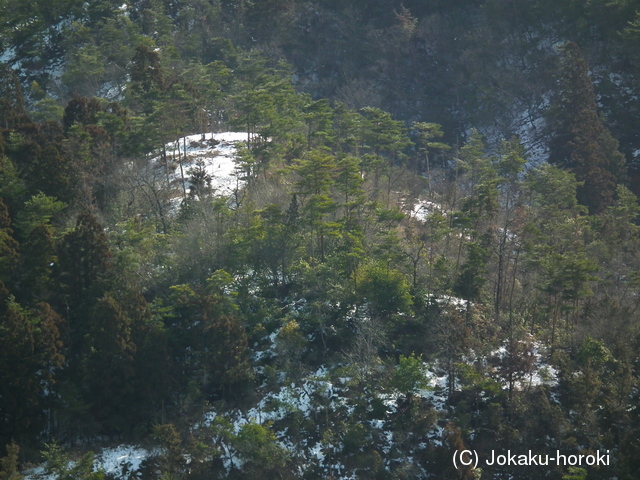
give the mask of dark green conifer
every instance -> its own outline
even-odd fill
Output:
[[[46,304],[39,304],[36,309],[27,309],[17,303],[13,297],[9,297],[5,304],[0,307],[0,372],[2,380],[0,382],[0,442],[5,443],[14,438],[20,441],[33,439],[42,429],[47,398],[53,385],[55,368],[63,365],[64,358],[60,353],[61,348],[59,328],[63,320]]]
[[[17,264],[19,258],[18,247],[18,243],[13,237],[13,231],[11,227],[11,221],[7,207],[0,197],[0,282],[7,284],[11,281],[12,274]]]
[[[549,114],[549,124],[552,134],[550,143],[549,162],[566,168],[576,174],[576,179],[583,184],[578,188],[578,201],[588,207],[590,213],[601,213],[607,207],[614,203],[616,185],[625,180],[625,158],[618,150],[618,143],[604,125],[598,115],[598,107],[594,90],[587,65],[577,44],[570,42],[561,47],[562,62],[560,72],[559,89]]]
[[[127,411],[131,406],[131,399],[135,389],[133,361],[136,347],[131,338],[131,321],[116,300],[110,294],[106,294],[97,301],[89,321],[90,325],[88,333],[84,341],[82,364],[82,384],[86,391],[86,399],[91,405],[91,410],[95,418],[102,423],[107,430],[118,432],[127,428]]]

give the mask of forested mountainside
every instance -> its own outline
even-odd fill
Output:
[[[139,0],[0,0],[0,446],[0,479],[508,479],[636,479],[640,470],[640,328],[640,205],[640,2],[636,0],[528,0],[350,0]],[[606,455],[606,463],[530,465],[483,461],[508,453],[572,457]],[[478,465],[453,464],[465,450],[481,460]]]

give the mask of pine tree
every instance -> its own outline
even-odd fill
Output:
[[[263,209],[255,212],[249,232],[252,268],[258,271],[266,272],[271,278],[275,293],[279,292],[281,287],[287,282],[288,268],[292,261],[294,247],[299,241],[296,234],[296,211],[284,212],[276,205],[270,204]],[[295,194],[292,198],[291,208],[297,208]]]
[[[414,122],[412,126],[414,135],[417,137],[416,145],[419,157],[416,163],[416,173],[420,175],[426,173],[428,183],[427,187],[431,192],[431,174],[432,164],[429,155],[431,150],[439,150],[441,151],[451,149],[448,145],[432,140],[442,138],[444,134],[440,125],[434,123]]]
[[[66,202],[74,198],[76,189],[76,175],[69,161],[63,154],[64,130],[59,123],[50,121],[40,124],[33,124],[23,125],[16,134],[9,136],[8,155],[12,162],[20,173],[30,194],[34,195],[40,192]]]
[[[329,144],[333,139],[332,109],[326,100],[320,100],[316,101],[311,101],[303,107],[303,118],[307,128],[307,143],[309,149],[316,148]]]
[[[22,480],[23,476],[19,474],[18,465],[19,446],[14,442],[6,446],[7,452],[7,456],[0,459],[0,480]]]
[[[577,204],[576,193],[578,186],[575,175],[552,165],[546,164],[538,169],[532,170],[528,173],[525,184],[530,193],[530,202],[536,208],[531,210],[530,224],[525,227],[523,238],[526,265],[539,269],[540,274],[533,286],[546,294],[539,302],[546,311],[544,318],[550,320],[551,333],[551,342],[555,342],[560,325],[559,320],[564,316],[568,328],[572,326],[573,312],[577,312],[581,300],[592,295],[591,282],[595,279],[592,274],[599,269],[585,250],[583,238],[589,235],[589,226],[585,217],[578,216],[587,210]]]
[[[151,308],[140,293],[131,293],[121,303],[131,321],[131,342],[135,345],[134,372],[133,384],[137,387],[133,389],[131,404],[125,405],[130,419],[137,423],[146,419],[157,418],[158,411],[163,416],[165,412],[164,407],[171,397],[176,384],[176,373],[175,358],[171,354],[169,347],[169,333],[162,321],[154,315]]]
[[[363,158],[365,171],[373,174],[374,195],[378,194],[379,182],[384,174],[387,178],[387,200],[390,196],[392,185],[392,169],[402,164],[405,157],[403,151],[412,144],[406,134],[406,130],[402,122],[394,120],[390,114],[379,109],[370,107],[366,107],[360,110],[363,117],[362,126],[362,148],[368,152]]]
[[[78,187],[77,182],[77,178],[78,172],[75,171],[71,162],[63,153],[62,145],[46,144],[42,150],[33,160],[33,166],[27,179],[30,189],[34,193],[41,192],[47,195],[69,203],[76,197]]]
[[[486,267],[487,259],[489,255],[486,241],[481,242],[468,243],[468,257],[466,261],[462,266],[460,275],[458,277],[454,286],[454,292],[461,297],[470,301],[475,301],[479,300],[482,290],[487,280],[487,271]]]
[[[361,266],[355,274],[357,281],[357,293],[367,302],[373,317],[387,320],[397,313],[411,311],[412,301],[409,291],[409,286],[404,276],[398,270],[391,270],[387,267],[382,265],[371,264]]]
[[[296,194],[300,195],[304,200],[302,211],[304,217],[308,224],[316,233],[319,260],[324,261],[326,249],[325,241],[327,236],[334,234],[337,224],[327,221],[327,216],[335,210],[336,206],[330,194],[331,188],[334,184],[335,160],[333,156],[325,150],[314,150],[309,152],[304,159],[297,160],[294,169],[300,178],[296,183]],[[312,258],[316,253],[315,245],[311,245],[311,253]]]
[[[18,205],[22,202],[25,191],[24,181],[20,176],[18,170],[12,161],[7,157],[3,155],[3,149],[4,145],[2,136],[0,136],[0,197],[10,210],[17,209]]]
[[[173,424],[163,424],[161,425],[155,425],[152,432],[155,439],[159,444],[162,450],[162,454],[158,456],[156,460],[162,476],[160,478],[172,479],[185,478],[186,462],[182,439],[180,434]]]
[[[165,90],[165,80],[159,53],[145,45],[139,45],[136,49],[133,57],[130,63],[130,70],[131,80],[125,93],[128,101],[146,114],[150,114],[153,110],[154,102],[160,98]]]

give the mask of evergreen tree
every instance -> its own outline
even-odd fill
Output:
[[[78,215],[75,228],[63,237],[59,252],[60,268],[60,279],[65,292],[75,299],[80,300],[78,304],[87,300],[87,296],[95,292],[96,283],[105,276],[109,269],[111,255],[107,237],[101,224],[93,213],[86,211]]]
[[[63,123],[65,130],[69,130],[73,125],[77,123],[81,125],[93,125],[98,123],[98,114],[103,111],[103,107],[100,101],[96,98],[77,97],[70,100],[64,110]]]
[[[392,185],[392,177],[391,173],[392,167],[399,166],[404,162],[405,157],[404,150],[412,144],[406,134],[406,129],[401,121],[394,120],[390,114],[377,108],[365,107],[360,111],[363,117],[361,135],[362,149],[367,152],[364,158],[365,173],[373,173],[374,195],[378,194],[379,182],[384,174],[387,178],[387,198],[389,198]]]
[[[0,480],[22,480],[23,478],[18,469],[18,462],[19,446],[14,442],[6,446],[7,452],[7,456],[0,459]]]
[[[13,237],[13,230],[11,227],[11,221],[7,207],[0,197],[0,282],[7,284],[11,282],[12,278],[12,274],[17,264],[19,258],[18,247],[18,243]]]
[[[53,291],[52,278],[53,266],[57,260],[55,256],[55,246],[52,229],[45,224],[40,224],[33,228],[27,238],[22,244],[21,271],[20,289],[23,296],[30,301],[51,301],[51,296]]]
[[[319,100],[317,101],[312,101],[303,107],[303,119],[307,126],[307,143],[309,149],[318,148],[324,145],[331,143],[333,139],[332,109],[326,100]]]
[[[387,320],[391,318],[394,314],[411,311],[412,301],[409,291],[409,286],[404,277],[398,270],[391,270],[381,265],[374,264],[361,266],[355,274],[357,283],[357,291],[361,298],[367,301],[373,316]]]
[[[63,153],[64,130],[59,123],[50,121],[42,124],[34,124],[24,125],[17,134],[10,137],[8,148],[8,155],[12,162],[21,173],[30,194],[34,195],[40,192],[68,203],[76,196],[76,177],[71,164]]]
[[[287,471],[286,467],[289,457],[287,450],[278,444],[276,435],[268,428],[253,422],[243,425],[238,434],[233,440],[233,444],[242,458],[246,463],[241,467],[244,474],[250,477],[259,476],[267,480],[274,479],[292,478]]]
[[[128,410],[125,418],[129,419],[133,426],[148,421],[157,421],[158,416],[163,420],[166,410],[166,405],[170,405],[173,392],[178,388],[176,370],[176,363],[169,347],[169,331],[158,316],[154,316],[151,308],[140,294],[131,294],[129,299],[122,303],[127,315],[131,320],[131,342],[135,347],[135,356],[133,366],[134,379],[127,379],[135,385],[132,392],[130,405],[123,402],[122,406]]]
[[[486,242],[476,242],[468,244],[468,258],[462,266],[460,274],[456,280],[454,287],[454,292],[461,297],[470,301],[475,301],[479,300],[483,287],[487,280],[487,274],[486,265],[488,254],[487,247]]]
[[[27,309],[17,303],[13,297],[9,297],[8,301],[0,307],[0,387],[0,441],[7,443],[13,438],[31,442],[43,427],[44,416],[54,384],[54,372],[63,365],[64,359],[60,352],[62,347],[59,328],[62,324],[62,319],[46,304],[40,304],[34,309]]]
[[[90,323],[85,320],[92,315],[92,310],[95,303],[107,289],[107,284],[112,273],[111,264],[111,255],[106,233],[93,213],[86,211],[78,215],[75,228],[63,236],[58,246],[57,285],[59,294],[54,303],[59,310],[66,311],[68,315],[70,339],[69,345],[70,351],[70,357],[77,358],[82,352],[82,347],[85,343],[85,336],[89,333]],[[80,367],[75,363],[73,367]]]
[[[279,287],[284,287],[288,279],[289,269],[293,261],[295,245],[300,242],[296,234],[296,221],[297,211],[283,212],[275,205],[271,204],[260,210],[255,212],[250,229],[251,247],[251,265],[256,271],[265,272],[270,275],[275,292],[280,292]],[[295,194],[292,198],[291,208],[297,208]]]
[[[247,336],[244,328],[240,323],[236,313],[237,309],[224,292],[224,288],[230,284],[229,275],[223,271],[216,271],[208,281],[210,294],[198,294],[187,285],[171,286],[166,322],[171,333],[170,338],[175,358],[180,359],[183,386],[192,382],[204,394],[210,397],[222,395],[226,397],[233,397],[248,387],[251,374],[247,357]]]
[[[46,473],[52,475],[57,480],[103,480],[106,478],[102,470],[94,471],[93,464],[94,460],[94,456],[93,452],[87,452],[75,461],[72,461],[67,453],[56,443],[45,444],[45,450],[41,453],[46,463],[45,468]]]
[[[132,399],[135,387],[133,363],[136,347],[131,338],[131,321],[116,300],[110,294],[106,294],[96,302],[89,320],[88,333],[84,340],[82,360],[82,384],[95,419],[102,423],[105,431],[116,432],[126,431],[130,426],[129,422],[132,417],[128,413],[133,406]]]
[[[4,63],[0,63],[0,129],[15,129],[18,125],[29,122],[25,107],[25,101],[21,84],[14,70]]]
[[[160,470],[162,479],[172,479],[185,478],[186,462],[183,451],[183,443],[180,434],[173,424],[164,424],[153,426],[153,436],[162,448],[162,454],[157,457],[156,461]]]
[[[315,233],[317,241],[317,250],[314,242],[311,246],[310,254],[313,258],[317,254],[321,261],[325,260],[326,247],[325,242],[327,235],[333,235],[337,226],[334,222],[327,221],[327,216],[335,210],[335,203],[330,194],[334,181],[333,176],[335,172],[335,158],[325,150],[312,150],[303,159],[297,160],[294,169],[299,177],[296,183],[296,192],[304,201],[302,208],[303,217]]]
[[[588,67],[577,44],[570,42],[561,47],[562,60],[558,90],[549,113],[549,124],[552,135],[550,143],[549,161],[570,170],[582,184],[578,190],[579,203],[588,207],[590,213],[602,213],[604,209],[614,203],[616,185],[625,180],[625,158],[618,150],[618,143],[604,125],[598,115],[598,107],[592,81],[589,76]]]
[[[489,221],[493,220],[499,208],[498,195],[498,171],[493,157],[487,153],[485,143],[478,129],[473,129],[467,143],[460,150],[460,154],[457,160],[457,182],[461,189],[462,198],[461,210],[467,214],[473,222],[475,229],[478,230]],[[457,200],[453,199],[454,206]]]
[[[165,84],[164,71],[161,64],[161,59],[159,53],[146,45],[139,45],[136,49],[130,64],[130,69],[131,81],[126,91],[127,97],[131,102],[135,106],[142,110],[142,112],[148,114],[152,112],[153,102],[159,98],[165,90]]]
[[[574,175],[553,165],[547,164],[529,172],[525,184],[530,193],[530,202],[536,207],[524,231],[524,249],[526,253],[525,261],[530,268],[539,273],[539,277],[530,275],[525,278],[525,287],[533,286],[546,294],[540,301],[546,313],[541,320],[551,320],[551,341],[555,343],[559,326],[559,321],[563,316],[566,322],[567,330],[571,332],[580,301],[593,294],[590,283],[595,279],[592,274],[599,268],[588,256],[584,244],[584,237],[590,234],[586,218],[578,216],[586,210],[577,204],[576,194],[578,186]]]
[[[64,155],[62,145],[49,144],[45,144],[43,149],[34,159],[34,163],[28,178],[30,189],[33,193],[41,192],[49,196],[54,197],[69,204],[76,197],[78,189],[77,180],[77,173],[73,168],[71,161]]]
[[[68,92],[77,95],[93,95],[99,90],[105,78],[107,62],[103,56],[100,47],[92,43],[88,43],[76,49],[70,49],[67,67],[62,76],[62,80],[67,88]]]
[[[0,197],[7,206],[16,211],[19,203],[22,201],[25,193],[24,179],[20,177],[18,170],[12,161],[6,156],[4,156],[2,146],[3,148],[2,136],[0,136]]]
[[[433,149],[441,151],[450,149],[450,147],[444,143],[432,140],[442,138],[444,134],[440,125],[434,123],[414,122],[412,126],[412,132],[417,137],[415,142],[418,152],[418,160],[416,163],[416,172],[420,175],[426,173],[429,191],[431,191],[431,178],[432,162],[429,156]]]

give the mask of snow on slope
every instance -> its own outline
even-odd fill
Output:
[[[334,459],[330,463],[326,463],[325,454],[327,446],[320,438],[305,438],[294,444],[288,434],[288,427],[278,423],[292,414],[298,414],[303,418],[314,418],[321,409],[328,409],[334,414],[338,413],[345,418],[352,417],[356,408],[354,401],[348,394],[352,378],[332,376],[331,371],[322,365],[317,371],[296,383],[286,383],[263,397],[256,406],[246,411],[235,410],[222,415],[230,422],[233,433],[238,434],[243,426],[251,422],[271,426],[281,447],[289,451],[294,456],[303,460],[300,467],[302,473],[314,465],[322,470],[327,478],[331,475],[338,480],[358,479],[356,473]],[[394,414],[398,412],[398,405],[401,395],[396,392],[382,392],[368,391],[367,402],[379,400],[386,406],[385,418],[369,420],[370,425],[377,434],[378,441],[382,451],[388,454],[394,447],[396,440],[390,423]],[[439,375],[428,369],[428,365],[424,364],[428,387],[417,392],[417,397],[428,400],[436,410],[441,411],[445,408],[446,398],[445,394],[446,376]],[[232,446],[225,445],[223,462],[228,471],[234,466],[242,465],[242,460]],[[442,445],[443,429],[435,423],[427,438],[422,438],[433,445]],[[209,427],[220,414],[213,410],[205,414],[201,423],[196,428]],[[342,449],[341,441],[330,447],[338,452]],[[428,445],[424,443],[416,446],[416,450],[426,449]],[[386,467],[390,467],[391,456],[383,461]]]
[[[102,470],[117,478],[126,479],[138,478],[136,474],[140,468],[142,462],[150,456],[155,453],[139,447],[128,445],[121,445],[116,447],[108,448],[103,449],[94,461],[94,468],[98,470]]]
[[[210,180],[213,193],[219,196],[231,196],[244,185],[244,181],[237,177],[235,160],[237,147],[240,142],[246,141],[248,135],[243,132],[223,132],[211,134],[197,134],[183,137],[176,141],[165,144],[167,158],[171,165],[169,175],[171,185],[176,189],[175,200],[181,200],[182,188],[182,175],[184,175],[186,193],[189,194],[190,190],[189,178],[194,170],[202,168]],[[161,156],[153,159],[157,168],[164,170],[165,166]],[[182,174],[179,168],[182,161]]]
[[[408,213],[410,218],[414,218],[420,222],[425,223],[427,220],[429,215],[435,212],[442,213],[446,212],[442,205],[431,201],[422,199],[423,200],[418,199]]]
[[[123,480],[135,480],[140,478],[139,471],[142,463],[149,457],[157,454],[157,451],[151,451],[137,446],[127,445],[119,445],[119,446],[105,448],[95,455],[93,466],[94,470],[103,472],[111,477]],[[47,474],[44,466],[40,466],[24,473],[24,480],[55,480],[55,474]]]
[[[347,467],[334,458],[329,461],[325,458],[328,446],[321,438],[314,436],[293,442],[285,422],[293,414],[303,418],[312,419],[325,409],[346,419],[354,414],[356,406],[349,393],[351,379],[321,366],[317,371],[296,382],[286,382],[265,395],[254,407],[243,411],[238,409],[224,412],[210,410],[193,429],[197,430],[210,427],[219,416],[229,423],[232,433],[236,435],[249,423],[255,423],[272,428],[280,445],[300,461],[300,474],[311,469],[322,472],[327,479],[330,475],[339,480],[358,479],[356,470]],[[398,414],[402,397],[398,392],[392,390],[385,392],[367,391],[367,401],[371,409],[374,401],[382,401],[387,411],[380,417],[369,420],[375,442],[383,455],[384,468],[391,469],[394,463],[400,461],[411,461],[412,456],[431,448],[444,446],[444,420],[434,423],[427,434],[416,438],[415,446],[408,452],[410,456],[398,457],[400,453],[396,444],[402,440],[395,437],[394,418]],[[117,447],[105,448],[95,456],[94,467],[119,480],[136,480],[140,478],[140,468],[143,461],[158,454],[159,450],[151,450],[129,445],[121,445]],[[444,370],[425,363],[423,367],[428,386],[416,392],[416,396],[425,400],[446,419],[446,392],[447,378]],[[525,381],[532,386],[542,384],[554,386],[556,371],[542,360],[541,345],[534,343],[533,354],[536,358],[532,373]],[[243,465],[243,460],[235,448],[211,431],[212,440],[223,447],[221,460],[228,472]],[[25,475],[25,480],[54,480],[51,476],[45,475],[41,466]],[[339,433],[331,450],[341,451],[343,447]],[[507,351],[504,347],[492,353],[499,357]],[[424,472],[416,478],[429,478],[428,473]],[[527,388],[524,384],[517,388]]]

